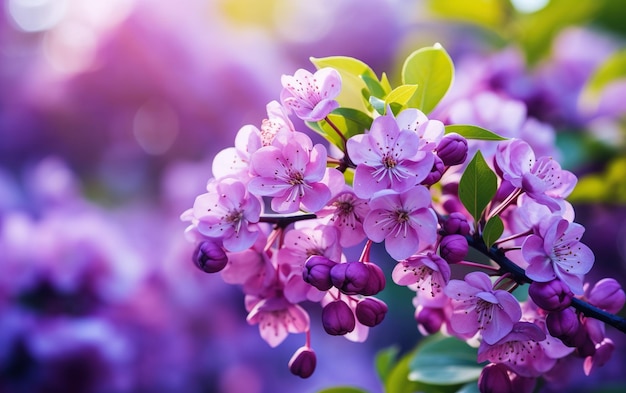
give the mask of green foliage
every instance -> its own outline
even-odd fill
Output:
[[[408,106],[419,109],[426,114],[433,110],[434,108],[445,95],[452,83],[454,75],[454,66],[449,55],[441,45],[437,44],[436,45],[419,49],[408,56],[403,65],[402,70],[402,84],[418,85],[418,89],[413,96],[408,102]]]
[[[594,202],[600,202],[608,204],[621,204],[626,203],[626,182],[623,181],[626,179],[626,157],[618,157],[609,164],[604,173],[587,175],[579,179],[576,187],[572,193],[567,199],[573,203]]]
[[[482,370],[483,366],[477,363],[476,359],[477,355],[477,349],[471,347],[464,342],[454,337],[444,337],[443,335],[437,334],[428,338],[421,343],[409,365],[411,371],[409,375],[409,380],[428,384],[448,386],[461,385],[469,383],[477,380]],[[456,386],[453,391],[457,391],[461,386]]]
[[[401,111],[407,108],[409,103],[415,95],[418,89],[418,85],[401,85],[394,89],[387,95],[386,94],[384,103],[386,108],[387,106],[391,107],[393,113],[396,115]]]
[[[347,386],[338,386],[340,387],[336,387],[325,389],[319,392],[320,393],[367,393],[367,391],[358,388]]]
[[[597,68],[593,75],[589,78],[581,94],[581,103],[583,106],[582,110],[594,110],[597,105],[600,98],[600,94],[605,87],[616,80],[626,78],[626,50],[622,50],[614,54]]]
[[[485,243],[489,248],[499,239],[502,234],[504,230],[504,226],[502,221],[499,216],[494,216],[489,219],[485,225],[482,236]]]
[[[394,346],[382,350],[375,356],[375,368],[379,377],[381,381],[386,381],[390,375],[399,352],[399,348]]]
[[[468,165],[459,182],[459,188],[458,193],[461,201],[468,211],[474,218],[476,222],[479,222],[484,210],[494,196],[497,190],[497,179],[496,175],[486,163],[480,151],[478,151]]]
[[[482,140],[495,141],[500,141],[508,139],[503,137],[502,137],[488,130],[481,127],[472,125],[467,125],[456,124],[445,126],[445,133],[456,133],[468,139]]]
[[[351,108],[346,108],[340,107],[333,111],[328,117],[342,133],[346,139],[358,134],[362,134],[367,129],[369,129],[373,120],[369,115],[361,111]],[[344,148],[342,139],[327,121],[323,120],[319,122],[306,122],[307,126],[313,130],[319,133],[341,149]]]

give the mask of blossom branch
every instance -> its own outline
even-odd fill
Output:
[[[313,219],[317,218],[316,214],[309,213],[304,214],[288,215],[273,215],[269,214],[263,215],[259,218],[259,222],[271,223],[275,225],[280,228],[285,228],[290,224],[299,221]]]
[[[495,246],[488,248],[485,244],[482,238],[475,238],[471,236],[466,236],[469,246],[487,256],[499,265],[503,274],[508,273],[510,277],[520,284],[529,283],[534,282],[526,276],[525,270],[509,259],[505,254],[503,250]],[[599,320],[615,328],[626,334],[626,319],[607,312],[592,305],[578,298],[573,298],[571,305],[578,311],[584,314],[585,316]]]

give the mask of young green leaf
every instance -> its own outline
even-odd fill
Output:
[[[485,161],[480,151],[478,151],[468,165],[459,182],[459,188],[458,193],[461,201],[468,211],[474,218],[476,222],[479,222],[484,209],[494,196],[497,190],[497,177]]]
[[[469,125],[454,124],[445,126],[445,133],[456,133],[462,136],[467,139],[498,141],[506,140],[508,138],[505,138],[479,126]]]
[[[504,230],[504,226],[502,221],[500,217],[496,215],[490,218],[485,225],[483,232],[483,239],[488,248],[489,248],[499,239],[502,234]]]
[[[365,130],[370,128],[373,120],[370,116],[363,112],[352,108],[338,108],[327,116],[342,133],[346,139],[358,134],[364,133]],[[319,133],[342,150],[344,148],[342,139],[334,129],[324,120],[317,122],[306,122],[307,126],[313,130]]]
[[[483,367],[477,363],[477,350],[471,347],[464,342],[454,337],[445,337],[441,335],[435,335],[424,341],[418,348],[410,364],[411,371],[409,375],[409,380],[436,385],[456,385],[465,384],[477,380],[481,372]]]
[[[416,85],[401,85],[396,88],[389,93],[385,98],[385,108],[389,105],[399,108],[398,111],[406,107],[408,102],[411,100],[416,93],[418,86]],[[394,114],[398,114],[397,113],[394,109]]]
[[[451,58],[441,45],[437,44],[435,46],[422,48],[412,53],[405,61],[402,68],[402,84],[417,84],[419,87],[416,93],[409,102],[409,106],[417,108],[427,114],[434,108],[445,95],[452,83],[454,74],[454,67]]]

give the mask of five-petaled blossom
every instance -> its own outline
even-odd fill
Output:
[[[276,347],[287,337],[289,333],[304,333],[309,327],[309,317],[306,311],[299,305],[290,303],[278,290],[273,296],[267,297],[260,297],[251,295],[247,295],[245,299],[246,308],[249,312],[247,319],[249,324],[258,324],[261,337],[272,347]]]
[[[188,230],[196,229],[203,235],[215,239],[221,240],[226,250],[234,252],[244,250],[252,246],[256,239],[258,234],[257,230],[251,225],[259,221],[261,210],[261,206],[257,197],[248,193],[244,184],[235,179],[227,178],[222,180],[209,182],[207,186],[208,192],[197,197],[192,208],[182,214],[181,219],[192,222]]]
[[[495,157],[498,167],[502,170],[504,179],[509,181],[517,188],[521,189],[529,196],[539,203],[546,205],[553,211],[560,210],[563,199],[569,195],[575,187],[578,178],[572,173],[562,169],[559,163],[549,157],[541,157],[536,160],[534,152],[527,142],[517,139],[512,139],[499,143]]]
[[[318,216],[322,218],[327,218],[328,224],[338,229],[340,233],[340,242],[341,246],[346,247],[354,246],[364,240],[366,237],[363,227],[363,222],[369,210],[368,201],[357,197],[347,186],[346,189],[334,196],[324,208],[318,212]]]
[[[554,216],[539,225],[537,233],[529,236],[522,245],[522,255],[529,264],[526,270],[526,275],[535,281],[544,282],[550,281],[557,277],[571,288],[575,294],[583,294],[583,276],[592,268],[594,261],[594,254],[587,246],[580,242],[585,228],[579,224],[570,222],[558,216]]]
[[[331,112],[339,106],[338,102],[335,99],[341,90],[341,77],[337,70],[330,68],[322,68],[313,74],[306,70],[302,69],[297,70],[293,76],[289,75],[283,75],[281,81],[283,88],[281,92],[280,97],[282,104],[294,112],[296,116],[305,121],[318,121],[323,119]]]
[[[336,171],[336,169],[326,168],[327,149],[321,144],[314,145],[308,136],[299,132],[285,132],[277,135],[272,145],[263,147],[254,153],[251,160],[252,170],[256,176],[252,178],[248,184],[248,189],[255,195],[272,197],[271,206],[273,210],[279,213],[292,213],[298,211],[301,206],[310,212],[314,212],[322,208],[332,196],[328,186],[322,181],[328,171]]]
[[[443,293],[443,290],[450,279],[451,273],[450,266],[444,259],[437,255],[429,252],[430,253],[415,255],[399,262],[394,269],[392,273],[392,278],[396,284],[406,286],[418,292],[418,295],[426,296],[433,298]]]
[[[378,191],[390,189],[400,192],[406,191],[422,182],[430,172],[433,166],[434,156],[432,152],[419,150],[420,142],[420,135],[414,131],[400,128],[392,114],[375,118],[368,133],[352,136],[347,143],[347,151],[353,163],[357,165],[354,177],[354,191],[360,198],[368,198]]]
[[[445,290],[445,294],[452,300],[453,312],[450,318],[452,330],[461,335],[470,337],[480,332],[484,341],[489,344],[493,344],[508,334],[512,330],[514,323],[520,320],[522,313],[519,303],[511,293],[503,290],[494,290],[489,276],[482,272],[469,272],[463,280],[450,280]]]
[[[417,252],[435,244],[437,236],[437,218],[434,211],[430,208],[431,198],[430,193],[426,187],[420,185],[409,189],[401,194],[391,190],[383,190],[374,195],[369,204],[371,210],[365,219],[364,229],[369,239],[375,242],[385,241],[385,247],[390,256],[397,260],[405,259]]]

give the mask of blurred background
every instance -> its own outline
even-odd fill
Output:
[[[397,80],[402,60],[415,49],[440,42],[453,58],[457,71],[452,91],[431,115],[447,122],[476,123],[504,135],[527,138],[540,153],[553,155],[581,178],[572,198],[579,222],[588,228],[583,241],[595,251],[597,262],[589,280],[611,276],[626,284],[626,25],[624,0],[423,0],[182,0],[175,2],[140,0],[4,0],[0,12],[0,392],[221,392],[225,393],[314,392],[330,386],[352,384],[376,393],[381,391],[372,360],[379,350],[393,346],[408,352],[420,338],[413,316],[410,291],[389,285],[382,297],[391,307],[387,318],[362,345],[322,333],[318,307],[311,307],[314,347],[318,354],[318,370],[309,380],[291,376],[286,363],[304,339],[293,336],[273,350],[258,335],[258,326],[247,326],[242,291],[196,269],[191,262],[192,245],[185,240],[179,216],[205,188],[214,153],[233,144],[234,134],[245,124],[261,125],[266,103],[280,96],[280,76],[302,68],[314,70],[308,58],[336,55],[353,56]],[[625,385],[626,344],[623,336],[608,328],[609,336],[618,344],[612,362],[587,379],[574,375],[566,382],[585,392],[600,384]],[[394,266],[390,259],[380,263],[388,274]]]

